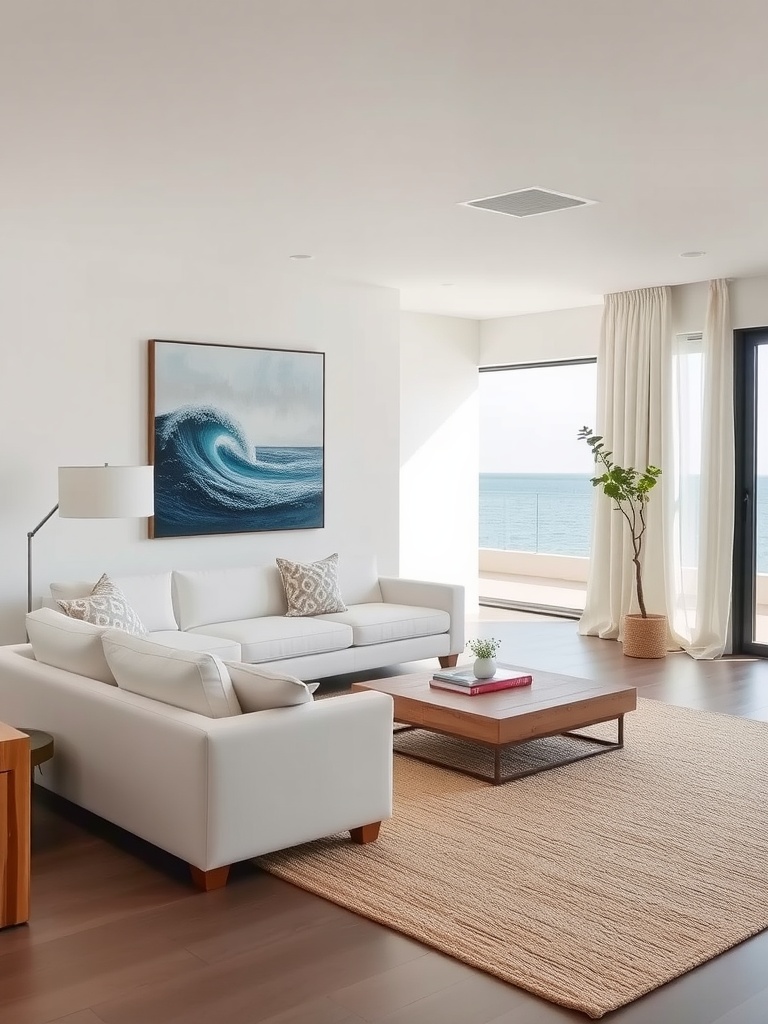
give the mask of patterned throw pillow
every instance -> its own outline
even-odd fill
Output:
[[[308,564],[276,558],[276,563],[281,575],[288,607],[287,616],[311,616],[346,611],[347,608],[341,596],[338,581],[338,554],[335,553],[324,559]]]
[[[122,591],[107,575],[103,574],[88,597],[68,600],[57,600],[57,605],[67,616],[97,625],[119,629],[132,635],[143,636],[147,635],[147,630],[137,614],[129,604]]]

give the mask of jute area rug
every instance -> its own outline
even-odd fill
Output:
[[[673,707],[642,699],[637,711],[627,716],[625,749],[497,787],[400,756],[395,756],[395,814],[382,828],[378,842],[363,847],[351,843],[345,834],[258,859],[267,871],[548,1000],[598,1018],[704,962],[768,926],[768,724]],[[478,757],[476,747],[424,733],[400,733],[394,743],[471,761]],[[527,745],[557,750],[567,741],[556,738]]]

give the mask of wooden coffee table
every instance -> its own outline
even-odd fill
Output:
[[[394,698],[394,719],[404,725],[474,742],[494,749],[494,775],[484,775],[416,753],[398,751],[416,759],[450,768],[498,784],[622,748],[624,739],[624,715],[636,708],[636,688],[627,686],[607,684],[569,676],[522,668],[520,672],[534,675],[530,686],[473,696],[430,688],[431,672],[353,683],[352,690],[374,690],[389,694]],[[519,772],[502,775],[500,757],[506,748],[533,740],[562,734],[589,743],[589,750]],[[584,736],[573,730],[613,720],[617,721],[617,737],[615,741]]]

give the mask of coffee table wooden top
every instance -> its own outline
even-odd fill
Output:
[[[390,694],[394,699],[394,718],[399,722],[493,745],[503,745],[555,734],[614,719],[636,708],[636,688],[606,683],[520,667],[519,672],[533,675],[532,685],[473,696],[429,687],[432,672],[426,672],[353,683],[352,690],[373,690]]]

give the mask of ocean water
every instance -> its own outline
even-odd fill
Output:
[[[593,488],[588,474],[507,474],[481,473],[479,496],[479,547],[567,555],[589,556],[590,548]]]
[[[319,528],[323,526],[323,449],[319,447],[251,447],[239,424],[222,411],[210,406],[187,406],[157,417],[155,421],[155,537]]]
[[[504,474],[482,473],[480,477],[479,498],[479,544],[481,548],[582,556],[589,556],[594,488],[589,474]],[[768,573],[768,476],[759,476],[757,480],[757,572]],[[691,563],[695,560],[697,537],[687,537]]]

